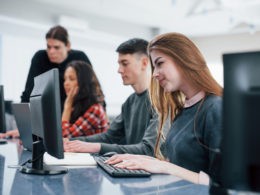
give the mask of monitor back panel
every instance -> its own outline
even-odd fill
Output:
[[[29,103],[13,103],[12,105],[13,111],[17,125],[20,136],[20,138],[25,149],[32,151],[32,142],[33,144],[32,137],[31,121],[30,114],[30,110]]]

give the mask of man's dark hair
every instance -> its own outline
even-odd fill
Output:
[[[147,51],[148,41],[144,40],[145,39],[136,38],[132,38],[120,44],[116,50],[116,52],[117,52],[121,54],[132,54],[136,53],[143,54],[147,55]]]

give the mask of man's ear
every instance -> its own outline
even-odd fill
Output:
[[[142,69],[146,69],[149,64],[149,60],[147,56],[142,56],[141,60],[142,62]]]

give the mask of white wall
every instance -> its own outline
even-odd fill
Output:
[[[7,35],[3,35],[2,40],[2,48],[3,46],[2,55],[2,71],[1,80],[4,85],[5,95],[5,99],[11,99],[16,101],[20,101],[20,95],[23,90],[25,85],[25,81],[27,77],[27,74],[29,70],[30,62],[32,54],[32,51],[35,51],[40,48],[43,48],[42,41],[26,37],[13,36]]]
[[[212,74],[219,83],[223,86],[223,68],[222,55],[225,53],[241,52],[252,51],[260,51],[260,32],[252,34],[251,33],[237,34],[229,35],[215,36],[200,38],[194,38],[192,39],[196,44],[199,48],[203,54],[207,62]]]

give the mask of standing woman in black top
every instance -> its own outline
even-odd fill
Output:
[[[68,63],[74,60],[79,60],[87,62],[89,64],[91,64],[90,61],[84,52],[76,50],[72,50],[67,30],[63,27],[58,25],[53,27],[48,31],[46,35],[47,49],[45,50],[40,50],[36,52],[32,59],[30,68],[26,83],[25,89],[21,97],[21,102],[29,102],[30,95],[32,91],[34,84],[34,77],[39,75],[53,68],[58,68],[59,71],[60,81],[61,108],[63,109],[64,102],[66,98],[66,95],[63,87],[64,77],[64,72]]]
[[[78,60],[85,61],[86,63],[91,65],[90,61],[84,52],[76,50],[72,50],[67,30],[63,27],[58,25],[51,28],[46,34],[47,50],[40,50],[35,53],[31,61],[31,64],[26,83],[25,88],[21,96],[21,102],[29,102],[30,97],[34,84],[34,77],[35,77],[53,68],[58,68],[59,72],[60,92],[61,100],[61,104],[62,112],[66,96],[66,94],[63,86],[64,80],[64,74],[66,67],[68,63],[74,60]],[[0,135],[0,137],[10,136],[13,137],[19,137],[19,133],[17,129],[16,129],[7,132],[7,133]]]

